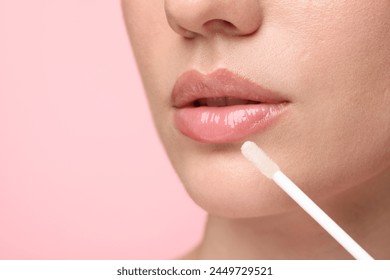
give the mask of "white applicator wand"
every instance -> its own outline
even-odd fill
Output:
[[[317,222],[342,246],[356,259],[367,259],[374,260],[371,256],[338,225],[320,208],[297,186],[285,175],[281,172],[279,167],[253,142],[247,141],[241,147],[242,154],[259,169],[262,174],[271,179],[278,185],[301,207]]]

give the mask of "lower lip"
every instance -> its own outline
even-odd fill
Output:
[[[189,107],[177,109],[174,116],[175,126],[181,133],[197,141],[208,143],[226,143],[243,140],[244,138],[263,131],[278,119],[281,114],[287,108],[287,103],[281,103],[279,104],[256,104],[240,105],[221,107]]]

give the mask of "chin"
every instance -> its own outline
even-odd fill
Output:
[[[238,150],[236,153],[222,153],[209,155],[207,159],[207,164],[202,164],[202,160],[197,160],[197,156],[193,156],[184,160],[179,164],[174,166],[186,190],[195,203],[196,203],[211,215],[230,218],[250,218],[273,215],[290,211],[297,209],[297,205],[272,181],[262,175],[244,158],[243,158]]]

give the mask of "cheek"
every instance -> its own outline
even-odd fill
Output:
[[[383,171],[390,168],[390,119],[386,107],[390,106],[379,102],[382,98],[375,96],[380,93],[373,93],[371,99],[362,97],[361,103],[354,100],[344,103],[323,102],[329,106],[318,106],[308,111],[307,116],[301,115],[301,122],[295,127],[299,133],[295,133],[296,141],[290,142],[289,149],[294,152],[294,157],[285,162],[284,168],[303,186],[310,192],[319,192],[322,196],[331,194],[332,190],[337,191],[360,184]],[[295,164],[299,165],[298,169]]]
[[[295,96],[307,99],[324,92],[328,97],[333,98],[332,94],[341,95],[336,89],[342,89],[351,92],[359,92],[363,88],[376,92],[376,88],[380,87],[382,91],[389,86],[390,74],[388,70],[390,66],[390,1],[386,0],[370,1],[361,0],[353,1],[298,1],[292,5],[287,5],[287,1],[280,0],[271,5],[268,13],[273,30],[267,41],[277,40],[272,43],[277,51],[270,54],[283,55],[283,67],[282,71],[288,68],[290,79],[287,84],[293,84],[296,89]],[[278,61],[279,57],[275,56],[272,61]],[[366,88],[374,86],[375,88]]]
[[[166,127],[167,122],[161,122],[162,115],[166,116],[166,112],[169,107],[170,90],[173,86],[175,79],[174,66],[167,55],[171,53],[169,50],[174,33],[169,27],[166,21],[164,9],[164,1],[156,0],[141,1],[127,0],[122,0],[122,7],[126,28],[129,35],[132,51],[136,60],[137,64],[151,112],[157,128],[161,135],[165,135],[164,131]]]
[[[143,82],[147,86],[157,87],[155,80],[164,75],[165,71],[163,69],[168,69],[168,66],[173,66],[168,63],[166,54],[169,53],[169,45],[172,40],[174,33],[167,24],[164,9],[164,1],[156,0],[141,1],[127,0],[122,0],[122,7],[126,26],[132,47]]]
[[[312,178],[309,185],[317,185],[317,190],[325,194],[333,189],[341,189],[363,181],[390,167],[390,119],[389,115],[390,97],[390,44],[390,2],[386,1],[354,3],[343,1],[335,3],[333,13],[318,13],[302,14],[301,20],[289,22],[291,29],[306,31],[295,33],[297,43],[301,44],[303,50],[294,65],[296,75],[292,75],[291,84],[295,84],[296,110],[296,118],[292,124],[295,129],[291,131],[290,154],[295,157],[285,161],[286,170],[291,170],[292,176],[304,186],[308,183],[305,179]],[[307,163],[298,170],[294,166],[294,161]],[[298,28],[295,24],[307,24],[308,28]]]

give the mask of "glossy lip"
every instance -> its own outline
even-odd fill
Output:
[[[197,141],[208,143],[228,143],[242,140],[251,135],[262,132],[266,128],[270,126],[287,107],[289,101],[279,94],[266,89],[225,69],[220,69],[206,75],[194,70],[185,73],[177,80],[172,92],[171,100],[172,105],[175,109],[174,116],[174,122],[177,129],[183,134]],[[219,97],[231,97],[259,102],[258,104],[250,104],[219,107],[212,107],[206,106],[196,107],[193,105],[196,100],[208,98],[216,98]]]

